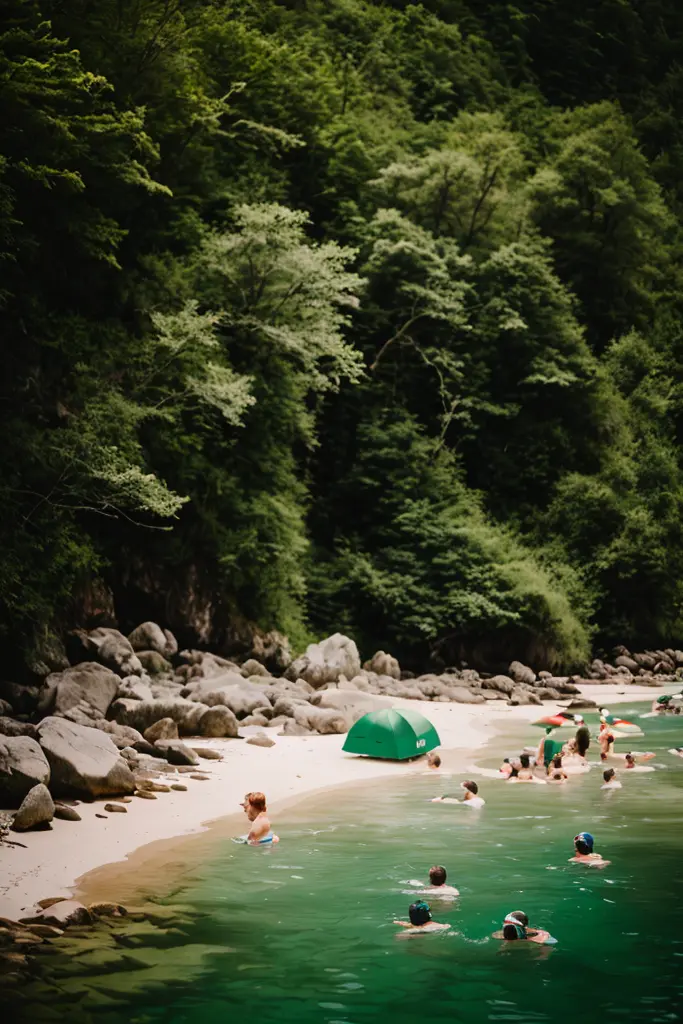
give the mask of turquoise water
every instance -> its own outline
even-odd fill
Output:
[[[656,750],[655,764],[667,766],[648,774],[620,773],[624,789],[603,793],[600,768],[563,786],[512,786],[484,778],[479,787],[487,802],[482,811],[428,803],[430,797],[456,788],[462,776],[447,780],[419,775],[314,797],[275,822],[282,843],[270,849],[246,849],[221,838],[181,891],[160,901],[185,905],[179,935],[160,938],[153,969],[130,972],[130,992],[121,973],[115,983],[100,971],[80,973],[78,985],[63,990],[76,995],[81,1020],[88,1019],[91,998],[101,1000],[92,1018],[112,1024],[222,1024],[228,1017],[257,1023],[368,1024],[383,1018],[402,1024],[425,1018],[438,1022],[543,1022],[571,1017],[586,1022],[671,1022],[683,1017],[683,841],[683,760],[665,753],[668,746],[683,745],[682,719],[645,720],[646,737],[632,740],[633,748]],[[434,919],[451,923],[449,933],[399,938],[394,917],[405,918],[412,895],[404,893],[408,879],[425,878],[431,864],[443,864],[462,896],[452,904],[431,900]],[[525,909],[533,923],[557,938],[556,947],[504,944],[490,937],[507,911]],[[602,872],[569,863],[574,835],[585,828],[596,836],[596,849],[613,862]],[[51,976],[53,1011],[61,983],[59,971]],[[638,713],[633,707],[620,713],[630,719]],[[529,743],[539,735],[531,729],[525,735]],[[616,749],[630,749],[624,739]]]

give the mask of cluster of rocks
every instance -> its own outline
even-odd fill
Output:
[[[640,653],[631,653],[625,646],[619,646],[613,649],[613,664],[600,658],[593,659],[586,676],[593,682],[635,682],[639,685],[647,685],[658,686],[666,682],[676,682],[683,674],[683,651],[670,648],[662,650],[650,650]]]
[[[155,623],[145,621],[127,637],[115,629],[78,630],[70,634],[62,654],[56,653],[39,687],[0,683],[0,806],[19,809],[13,824],[16,830],[47,826],[53,816],[75,819],[77,812],[64,800],[154,795],[148,783],[165,771],[197,767],[198,755],[182,740],[187,737],[237,738],[247,728],[248,741],[269,747],[274,742],[261,730],[278,728],[284,736],[345,733],[358,718],[399,698],[474,704],[503,699],[509,704],[541,704],[543,700],[559,700],[578,692],[574,680],[513,662],[505,674],[484,674],[468,668],[416,676],[402,670],[396,658],[380,650],[362,665],[356,643],[339,633],[311,646],[296,660],[280,658],[281,674],[275,676],[263,662],[250,657],[241,664],[206,651],[179,651],[175,636]],[[639,681],[666,665],[674,670],[683,653],[666,651],[633,657]],[[594,677],[624,676],[632,668],[622,662],[631,655],[620,653],[615,668],[594,661]],[[636,663],[648,656],[652,663]]]

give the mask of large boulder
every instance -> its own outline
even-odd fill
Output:
[[[481,688],[495,690],[506,695],[510,696],[515,688],[515,683],[510,677],[503,675],[497,675],[487,679],[481,680]]]
[[[337,682],[343,675],[348,681],[359,673],[361,666],[358,650],[354,641],[340,633],[336,633],[317,644],[312,644],[307,647],[306,652],[294,661],[287,670],[286,676],[292,680],[303,679],[316,689],[328,682]]]
[[[334,710],[340,712],[352,722],[356,721],[366,713],[392,706],[392,702],[389,698],[359,691],[339,688],[319,691],[312,696],[310,703],[322,709]]]
[[[140,700],[154,700],[154,695],[149,683],[137,676],[130,676],[120,680],[116,696],[118,698],[122,698]]]
[[[131,793],[135,790],[135,780],[128,766],[120,756],[117,746],[107,734],[97,729],[87,728],[57,717],[48,717],[39,724],[40,744],[50,766],[52,792],[57,795],[101,796]]]
[[[400,679],[400,667],[396,658],[382,650],[377,650],[369,660],[362,667],[368,672],[376,672],[378,676],[391,676],[392,679]]]
[[[244,678],[249,678],[254,676],[265,677],[270,677],[270,673],[266,667],[258,661],[252,658],[249,658],[241,665],[241,673]]]
[[[28,736],[34,739],[37,739],[37,729],[33,724],[26,722],[19,721],[15,719],[4,716],[0,718],[0,735],[13,737],[20,736]]]
[[[369,671],[375,672],[379,675],[384,675],[389,676],[397,680],[401,679],[401,672],[399,662],[395,657],[381,650],[376,652],[371,658],[363,664],[363,669]]]
[[[622,667],[628,669],[633,674],[637,674],[639,670],[639,664],[632,657],[625,655],[619,655],[615,660],[615,665],[618,667]]]
[[[58,673],[51,673],[44,682],[39,705],[40,714],[52,714],[59,717],[72,717],[72,713],[77,707],[82,714],[88,714],[88,709],[97,712],[99,716],[104,716],[117,694],[120,682],[120,677],[104,665],[94,662],[84,662]]]
[[[513,706],[528,705],[542,705],[542,700],[536,693],[529,689],[518,688],[514,689],[507,703]]]
[[[509,667],[509,674],[515,682],[528,685],[534,685],[536,678],[534,671],[529,667],[524,665],[518,661],[513,661]]]
[[[257,707],[269,706],[269,701],[262,686],[255,685],[240,677],[235,678],[233,672],[226,675],[195,682],[184,688],[183,693],[188,693],[190,701],[198,701],[210,707],[222,705],[230,709],[237,718],[243,718],[252,713]]]
[[[288,638],[275,629],[266,633],[255,632],[252,638],[250,657],[263,664],[271,671],[277,673],[283,673],[290,665],[292,661],[292,653]]]
[[[155,747],[163,757],[167,759],[170,764],[186,766],[195,766],[199,764],[199,759],[195,752],[180,740],[169,739],[165,740],[156,740]]]
[[[45,785],[41,783],[31,789],[22,802],[14,818],[12,826],[15,831],[25,831],[45,827],[54,818],[55,806],[51,794]]]
[[[450,687],[448,695],[448,699],[454,702],[465,704],[479,704],[484,703],[486,699],[481,693],[473,691],[465,687]]]
[[[28,924],[45,924],[64,929],[74,925],[88,925],[93,923],[92,916],[86,907],[78,901],[67,899],[61,899],[47,907],[42,908],[32,915],[21,918],[21,923]]]
[[[145,740],[152,744],[161,739],[178,739],[179,736],[177,723],[171,718],[164,718],[159,720],[145,730],[143,735]]]
[[[152,676],[157,676],[172,673],[172,665],[158,652],[153,650],[137,652],[137,656],[145,672]]]
[[[201,716],[201,706],[181,697],[173,697],[168,699],[159,699],[151,700],[118,699],[113,703],[110,712],[115,721],[123,725],[131,726],[143,733],[147,729],[161,719],[170,718],[178,724],[179,728],[189,733],[193,731],[192,727]]]
[[[111,669],[122,678],[131,675],[140,675],[143,670],[139,660],[127,638],[118,630],[106,627],[99,627],[89,632],[77,629],[72,635],[74,639],[79,641],[86,657],[95,657],[97,661]]]
[[[38,784],[47,784],[50,779],[50,765],[37,741],[29,737],[0,737],[0,807],[18,807],[30,791]]]
[[[239,723],[234,713],[227,706],[217,705],[205,709],[198,723],[198,734],[204,737],[234,738],[238,736]]]
[[[173,657],[178,651],[178,643],[172,633],[153,622],[148,621],[141,624],[129,634],[128,639],[134,652],[154,651],[166,658]]]

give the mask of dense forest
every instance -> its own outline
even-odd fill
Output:
[[[521,657],[540,667],[572,667],[612,644],[677,645],[683,641],[683,320],[681,285],[683,197],[683,6],[676,0],[384,0],[0,0],[0,426],[0,630],[7,669],[49,660],[54,638],[75,625],[159,619],[187,643],[247,650],[256,632],[285,632],[295,648],[337,629],[354,636],[366,656],[381,646],[411,665]]]

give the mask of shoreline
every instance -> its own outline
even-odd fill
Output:
[[[189,746],[211,747],[222,753],[223,761],[203,761],[197,770],[210,776],[208,781],[191,780],[188,773],[178,778],[189,790],[160,794],[153,808],[148,801],[134,797],[125,814],[113,814],[101,819],[105,800],[79,804],[80,823],[55,820],[51,831],[22,833],[19,839],[27,848],[0,846],[0,916],[16,919],[30,910],[39,899],[56,896],[73,897],[75,891],[97,889],[98,898],[121,901],[115,884],[140,873],[145,862],[157,864],[162,853],[169,869],[188,839],[198,841],[242,821],[239,805],[246,791],[264,790],[275,820],[293,803],[321,791],[382,778],[410,775],[420,771],[420,762],[391,762],[341,754],[345,736],[280,737],[266,732],[276,742],[274,747],[264,748],[231,739],[189,740]],[[513,707],[498,701],[475,705],[396,699],[394,705],[418,710],[432,720],[441,738],[440,750],[447,774],[462,774],[470,769],[470,757],[511,726],[528,723],[558,706],[557,702]],[[582,695],[602,705],[651,700],[664,689],[605,684],[580,687]],[[262,730],[244,729],[245,736]],[[182,861],[175,868],[182,873]],[[141,878],[133,886],[140,889]]]

